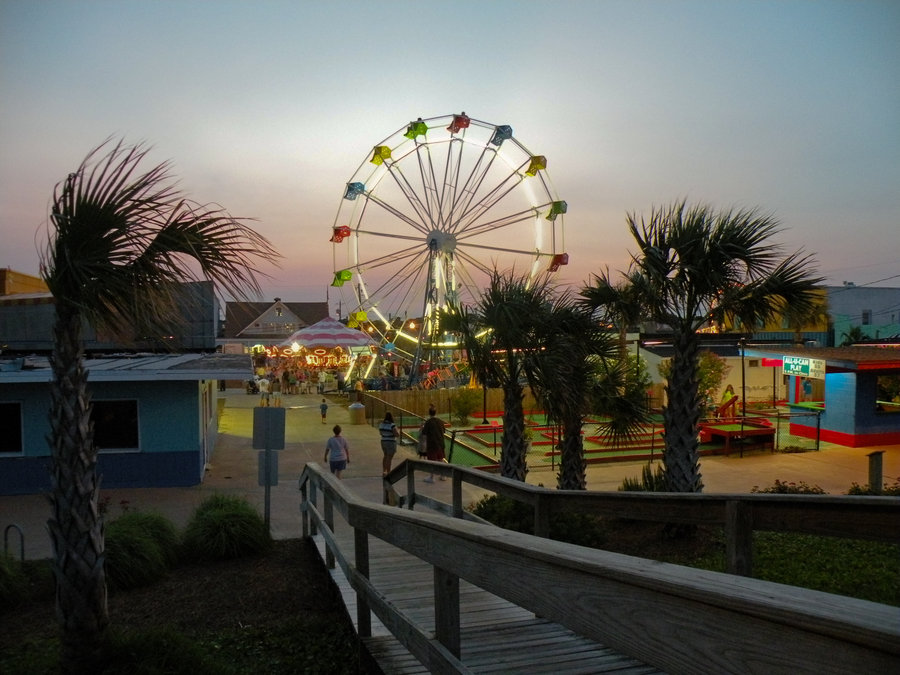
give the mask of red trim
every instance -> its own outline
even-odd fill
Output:
[[[900,431],[863,434],[853,434],[824,429],[820,429],[820,437],[821,441],[849,447],[868,447],[882,445],[891,445],[900,444]],[[797,424],[790,424],[790,434],[812,439],[815,439],[815,428]]]

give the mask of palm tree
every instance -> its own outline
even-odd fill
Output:
[[[582,302],[593,310],[603,320],[608,322],[617,329],[618,333],[620,359],[625,360],[627,352],[627,343],[626,339],[628,328],[639,323],[643,317],[643,308],[635,297],[635,286],[630,279],[626,278],[620,282],[612,282],[608,268],[603,274],[593,275],[592,285],[585,286],[581,292]]]
[[[540,349],[539,326],[550,305],[550,283],[547,275],[531,280],[514,272],[502,273],[494,271],[487,286],[472,309],[457,305],[453,306],[445,320],[448,327],[459,333],[469,361],[483,382],[497,382],[503,391],[504,404],[501,458],[501,476],[524,481],[527,471],[523,399],[526,383],[534,380],[535,360]]]
[[[627,366],[627,360],[618,359],[618,340],[593,319],[593,310],[584,304],[575,302],[564,295],[556,299],[550,311],[544,315],[545,323],[541,326],[539,340],[542,348],[537,354],[535,373],[535,388],[548,417],[560,424],[562,430],[560,470],[557,489],[586,490],[586,465],[582,432],[585,417],[592,412],[610,415],[610,421],[601,425],[617,440],[634,434],[645,416],[641,413],[644,396],[624,395]]]
[[[817,301],[814,286],[822,280],[808,275],[811,257],[795,253],[782,257],[780,248],[769,240],[780,231],[777,222],[752,210],[714,212],[708,205],[689,206],[683,201],[665,208],[653,209],[648,222],[631,213],[627,219],[630,232],[638,246],[629,276],[639,302],[649,318],[673,330],[673,353],[671,375],[667,387],[668,403],[664,409],[665,447],[664,459],[668,489],[679,492],[700,492],[702,488],[698,457],[698,427],[704,403],[698,391],[697,364],[699,349],[698,329],[712,322],[720,325],[728,318],[749,327],[762,324],[787,305],[802,313]]]
[[[862,342],[866,342],[868,340],[868,336],[863,330],[861,326],[853,326],[846,332],[842,333],[842,340],[839,346],[846,347]]]
[[[161,329],[173,321],[178,284],[203,277],[218,283],[223,290],[239,298],[259,291],[254,262],[259,257],[279,257],[266,239],[223,210],[189,202],[171,182],[167,162],[140,173],[138,167],[149,149],[107,141],[91,151],[75,172],[55,186],[51,210],[48,241],[41,257],[41,273],[55,299],[50,416],[52,515],[48,523],[54,550],[54,569],[57,585],[57,614],[61,629],[61,667],[64,672],[94,672],[101,640],[108,623],[104,566],[104,529],[98,502],[99,478],[97,474],[90,397],[83,360],[82,330],[85,323],[126,337],[136,329]]]

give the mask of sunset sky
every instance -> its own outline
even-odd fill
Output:
[[[781,221],[785,250],[804,249],[815,256],[828,283],[900,285],[900,1],[531,1],[490,0],[343,2],[147,0],[1,0],[0,5],[0,266],[36,275],[51,190],[95,146],[110,136],[151,143],[153,161],[172,160],[181,187],[198,201],[219,203],[235,215],[249,217],[286,257],[264,283],[265,299],[323,300],[333,273],[331,231],[346,184],[377,143],[414,119],[462,112],[488,122],[513,125],[517,140],[547,159],[549,176],[568,208],[565,223],[570,264],[561,270],[561,282],[578,286],[604,268],[625,269],[632,246],[624,218],[682,198],[721,207],[757,207]]]

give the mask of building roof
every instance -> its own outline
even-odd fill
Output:
[[[813,359],[824,360],[829,368],[853,371],[869,370],[900,369],[900,347],[892,345],[873,345],[869,346],[835,347],[816,348],[812,347],[788,346],[775,346],[768,348],[756,346],[746,348],[746,355],[773,358],[780,356],[793,356]]]
[[[253,377],[250,355],[211,353],[204,354],[121,354],[85,359],[89,382],[180,381],[215,379],[245,380]],[[50,382],[53,376],[47,357],[32,357],[23,359],[0,361],[0,384],[36,382]]]
[[[329,315],[328,305],[327,301],[317,302],[286,302],[276,298],[274,302],[258,302],[236,301],[227,302],[224,331],[224,338],[263,339],[283,339],[297,330],[313,324]]]

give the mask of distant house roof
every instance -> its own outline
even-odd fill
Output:
[[[113,382],[198,380],[243,380],[252,377],[251,357],[247,355],[213,353],[209,354],[124,354],[85,359],[89,382]],[[23,359],[0,361],[0,384],[52,381],[52,373],[48,359],[44,356]]]
[[[272,302],[227,302],[224,332],[225,339],[276,339],[281,340],[298,330],[329,316],[328,303],[324,301],[320,302],[284,302],[277,298]]]

